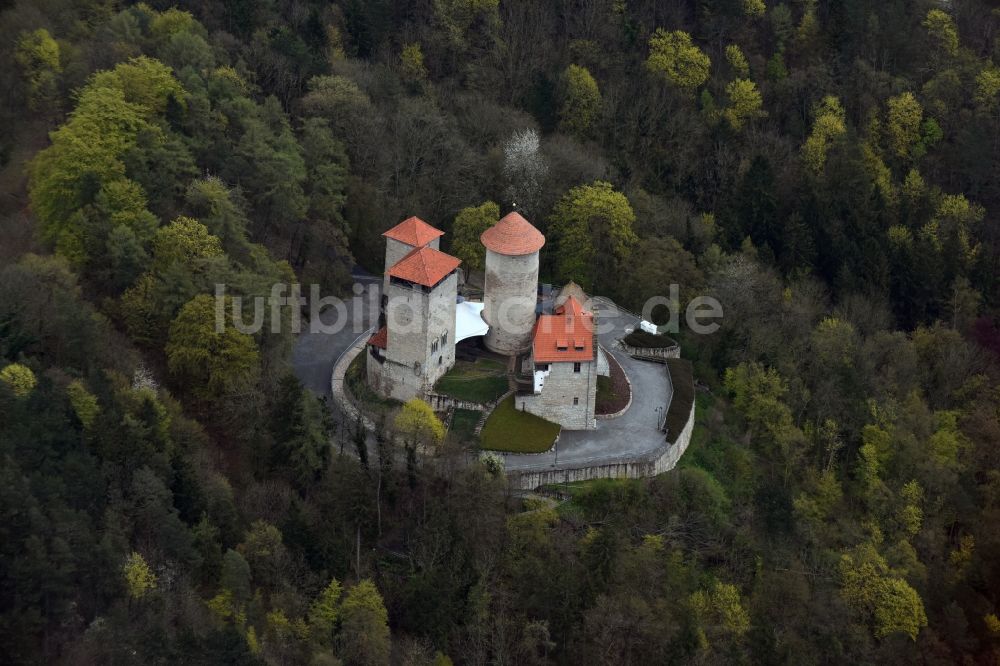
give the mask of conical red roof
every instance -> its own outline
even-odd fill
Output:
[[[532,254],[539,251],[545,242],[545,237],[541,232],[517,212],[511,212],[502,218],[494,225],[481,234],[480,240],[487,249],[500,254],[511,256],[518,256]]]

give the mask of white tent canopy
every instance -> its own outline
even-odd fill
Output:
[[[456,304],[456,312],[455,341],[456,343],[468,338],[472,337],[485,335],[488,331],[489,327],[483,319],[482,314],[484,307],[484,303],[478,302],[463,301]]]

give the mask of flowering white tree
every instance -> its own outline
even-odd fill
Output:
[[[140,364],[133,373],[132,389],[137,391],[144,390],[148,390],[155,393],[159,390],[159,386],[151,371],[144,365]]]
[[[504,143],[504,161],[503,172],[507,185],[505,193],[508,202],[517,206],[520,210],[530,213],[536,208],[541,192],[542,184],[548,171],[548,165],[540,149],[540,138],[536,129],[528,128],[514,133]]]

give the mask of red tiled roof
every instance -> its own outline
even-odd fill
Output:
[[[541,315],[536,322],[533,339],[533,357],[535,363],[566,362],[579,362],[592,361],[594,357],[593,315],[585,310],[576,298],[570,296],[564,304],[559,314],[551,315]]]
[[[415,216],[411,216],[383,234],[383,236],[405,243],[413,247],[423,247],[435,239],[443,235],[443,232],[437,229]]]
[[[490,250],[497,253],[510,256],[518,256],[531,254],[537,252],[545,243],[545,236],[522,216],[516,212],[511,212],[502,218],[494,225],[481,234],[480,239],[483,245]]]
[[[386,271],[388,275],[432,288],[445,277],[459,266],[462,260],[429,247],[419,247],[409,253]]]
[[[367,344],[378,348],[385,349],[387,348],[387,327],[382,327],[368,340]]]
[[[583,316],[592,317],[591,313],[585,310],[582,304],[576,297],[571,295],[561,304],[555,308],[555,314],[565,314],[578,317]]]

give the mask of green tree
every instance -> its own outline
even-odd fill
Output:
[[[388,664],[390,653],[390,634],[388,624],[388,615],[381,596],[373,582],[367,579],[362,579],[348,591],[341,606],[340,652],[346,663],[370,666]]]
[[[162,136],[162,130],[149,122],[157,115],[163,112],[169,99],[179,100],[185,97],[184,90],[172,76],[170,68],[154,60],[143,57],[120,64],[112,70],[97,73],[81,91],[69,121],[52,133],[50,146],[38,153],[31,163],[29,185],[33,212],[38,219],[43,240],[56,246],[61,254],[78,263],[85,261],[82,221],[86,219],[76,213],[86,205],[91,204],[106,183],[125,179],[124,155],[134,145],[140,132],[149,132],[153,136]]]
[[[472,271],[480,271],[484,270],[485,254],[485,249],[480,240],[481,234],[487,230],[499,220],[500,209],[498,205],[490,200],[478,206],[463,208],[455,218],[452,230],[452,253],[461,258],[467,270]]]
[[[845,114],[838,98],[828,95],[813,108],[814,123],[811,133],[802,147],[803,159],[808,169],[814,174],[819,174],[825,166],[827,154],[831,144],[846,133]]]
[[[20,398],[25,397],[33,391],[37,384],[37,380],[33,371],[26,366],[19,363],[11,363],[0,370],[0,381],[7,385],[14,395]]]
[[[563,100],[559,111],[560,129],[565,132],[580,137],[588,136],[601,112],[602,98],[597,83],[589,71],[584,67],[572,64],[567,67],[562,76],[562,96]]]
[[[1000,103],[1000,68],[990,63],[982,69],[976,77],[976,85],[975,100],[978,105],[987,110],[994,110]]]
[[[958,32],[953,20],[948,14],[940,9],[930,9],[922,23],[936,49],[948,56],[953,56],[957,54],[959,46]]]
[[[133,551],[128,557],[123,567],[123,573],[128,593],[131,598],[138,600],[143,598],[150,592],[156,589],[157,583],[157,578],[141,554]]]
[[[153,242],[153,270],[161,271],[176,263],[181,265],[187,270],[194,270],[200,260],[223,256],[222,246],[219,238],[209,233],[208,229],[198,221],[187,217],[179,217],[168,225],[157,230]]]
[[[250,567],[246,559],[236,550],[228,549],[222,557],[220,579],[220,583],[223,589],[229,592],[234,602],[242,604],[249,600],[252,592]]]
[[[75,414],[85,428],[89,428],[93,425],[94,421],[100,412],[100,408],[96,396],[89,392],[80,380],[75,380],[67,386],[67,394]]]
[[[627,306],[639,311],[650,298],[666,295],[664,285],[679,284],[679,304],[687,304],[704,284],[704,277],[693,255],[686,250],[675,238],[668,236],[644,238],[637,244],[630,260],[631,268],[623,277],[619,291],[626,300]]]
[[[190,383],[195,394],[207,399],[245,388],[256,380],[259,370],[259,352],[257,344],[250,335],[237,331],[228,317],[233,299],[227,296],[223,304],[222,329],[217,329],[216,299],[208,295],[200,295],[185,304],[170,326],[168,342],[165,349],[169,371],[178,378]]]
[[[15,62],[20,66],[28,88],[28,107],[34,110],[44,111],[50,109],[58,100],[58,77],[62,70],[59,45],[45,28],[39,28],[31,32],[22,34],[17,41],[14,56]]]
[[[649,42],[650,52],[646,62],[646,68],[656,75],[662,77],[671,84],[683,89],[692,90],[704,84],[708,79],[711,62],[708,56],[693,44],[690,35],[682,31],[669,32],[658,27]]]
[[[873,544],[866,543],[841,556],[839,567],[841,579],[841,594],[851,607],[868,617],[872,623],[874,633],[877,638],[883,638],[895,632],[902,632],[915,641],[921,628],[927,626],[927,619],[922,601],[918,593],[903,579],[892,575],[885,560],[877,551]]]
[[[742,413],[751,426],[751,433],[757,434],[769,433],[775,440],[784,437],[793,426],[792,415],[788,407],[783,400],[788,390],[787,384],[775,369],[767,368],[755,362],[741,364],[726,370],[724,382],[726,389],[732,393],[734,407]]]
[[[597,283],[615,274],[618,268],[625,265],[637,240],[633,228],[635,214],[626,196],[614,190],[610,183],[596,180],[593,184],[573,188],[556,203],[551,219],[552,231],[558,242],[557,269],[561,279],[575,281],[587,291]]]
[[[275,526],[263,520],[255,520],[251,525],[242,544],[239,548],[250,568],[254,582],[269,588],[277,585],[285,577],[285,569],[288,564],[288,555],[281,531]]]
[[[296,486],[305,489],[310,487],[324,470],[329,460],[330,446],[324,415],[324,407],[319,398],[304,388],[299,380],[293,375],[289,374],[282,379],[278,387],[279,397],[272,413],[271,428],[275,441],[271,457],[271,464],[274,469],[287,471]]]
[[[323,645],[329,644],[333,639],[333,631],[339,618],[340,612],[339,604],[343,590],[342,586],[336,578],[332,578],[330,582],[316,597],[310,607],[309,618],[312,634],[318,638]]]
[[[736,636],[742,636],[749,630],[750,622],[749,614],[742,606],[738,589],[733,585],[716,581],[709,591],[699,590],[692,594],[689,601],[695,613],[702,622],[714,624],[726,632]]]
[[[764,15],[767,8],[764,0],[741,0],[741,3],[744,14],[752,18],[756,18]]]
[[[733,69],[739,78],[747,78],[749,75],[749,64],[745,55],[738,45],[734,44],[726,45],[725,53],[727,61]]]
[[[765,117],[767,113],[762,109],[763,103],[762,97],[754,82],[747,79],[737,79],[726,85],[726,93],[730,103],[722,112],[723,116],[734,130],[741,130],[747,122],[757,118]]]
[[[185,193],[185,201],[192,215],[206,227],[212,236],[218,237],[226,254],[239,263],[249,266],[252,249],[247,237],[248,220],[244,211],[234,197],[233,191],[218,177],[209,177],[191,182]]]
[[[911,92],[905,92],[888,100],[888,116],[886,128],[890,150],[896,155],[902,158],[910,158],[920,138],[920,132],[923,110],[919,103]]]
[[[427,403],[418,398],[413,398],[405,403],[395,418],[393,425],[396,431],[410,447],[423,446],[432,447],[440,443],[443,439],[445,433],[443,424]]]
[[[428,77],[428,72],[424,62],[424,56],[421,47],[419,43],[411,43],[404,45],[400,57],[401,71],[402,78],[410,85],[419,87]]]

